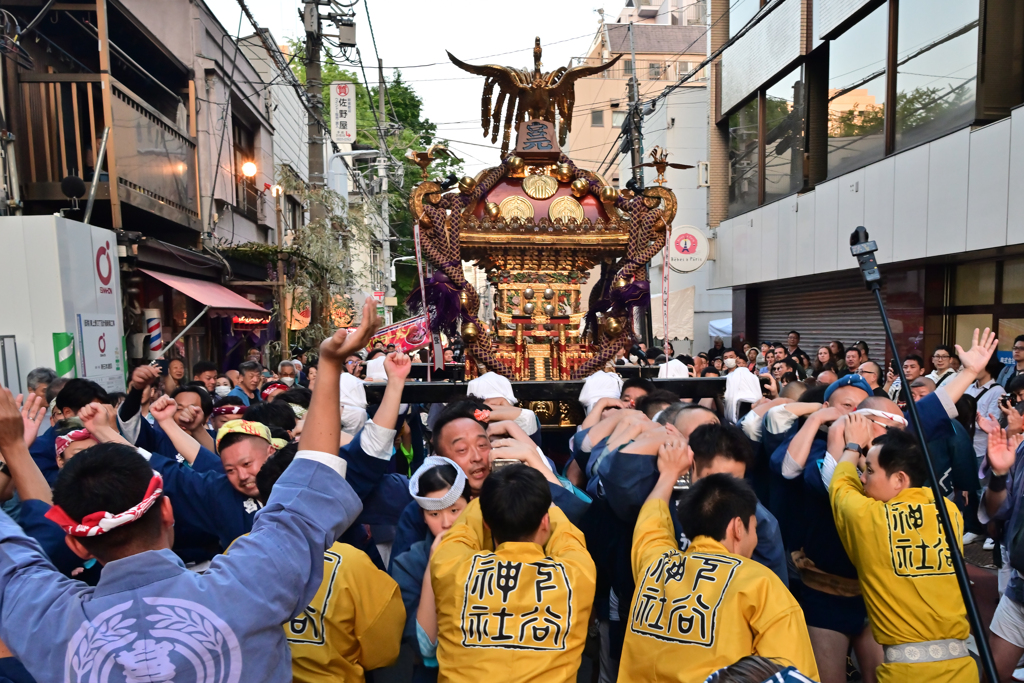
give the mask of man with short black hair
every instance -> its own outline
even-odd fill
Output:
[[[193,366],[193,382],[197,382],[202,383],[209,394],[213,395],[217,377],[218,377],[218,369],[216,364],[210,361],[198,361]]]
[[[1024,374],[1024,335],[1018,335],[1014,340],[1012,348],[1012,356],[1013,362],[1008,364],[1003,368],[998,376],[997,381],[1002,387],[1007,388],[1011,380],[1018,376]]]
[[[260,402],[259,389],[262,377],[262,367],[258,362],[252,361],[246,361],[239,365],[238,369],[239,377],[235,388],[227,395],[239,397],[247,407],[253,402]]]
[[[82,378],[74,378],[66,381],[54,399],[58,419],[65,419],[76,417],[83,407],[91,403],[103,404],[106,410],[108,399],[107,393],[98,383]],[[30,453],[49,484],[54,486],[59,472],[56,457],[56,429],[52,427],[45,431],[31,444]]]
[[[908,400],[906,390],[901,387],[901,380],[898,373],[889,368],[886,377],[886,383],[884,387],[887,391],[889,398],[897,403],[901,409],[904,409]],[[919,377],[924,376],[925,363],[922,357],[916,354],[909,354],[903,358],[903,370],[908,382],[912,383]]]
[[[885,651],[885,662],[876,670],[880,681],[978,681],[978,669],[967,648],[970,630],[946,538],[941,527],[932,490],[924,485],[928,474],[923,455],[914,436],[896,428],[873,439],[876,429],[867,416],[856,413],[846,416],[844,435],[847,445],[831,478],[830,497],[836,525],[846,552],[856,566],[872,632]],[[954,502],[944,500],[958,544],[963,534],[963,519]],[[864,474],[858,475],[858,462]]]
[[[535,468],[507,464],[485,479],[479,497],[472,501],[449,530],[437,540],[430,563],[430,579],[438,612],[438,659],[440,680],[475,682],[490,679],[507,679],[514,670],[516,680],[575,681],[583,652],[595,590],[596,570],[581,532],[553,504],[547,481]]]
[[[858,369],[863,359],[859,348],[855,346],[851,346],[846,352],[844,360],[845,360],[846,369],[842,372],[841,377],[858,373]]]
[[[787,336],[787,342],[786,351],[788,356],[796,359],[803,367],[808,367],[810,360],[806,353],[799,347],[800,335],[796,330],[790,330]]]
[[[660,447],[657,458],[659,477],[640,513],[633,535],[631,568],[636,582],[620,666],[620,681],[702,681],[711,673],[747,655],[782,658],[796,665],[801,671],[816,679],[818,672],[800,606],[771,571],[749,558],[757,544],[756,518],[757,499],[747,483],[726,474],[712,474],[698,481],[690,490],[680,515],[690,545],[683,551],[678,544],[669,507],[676,480],[693,465],[689,449],[683,439],[673,436]]]
[[[623,382],[620,398],[621,400],[629,403],[629,407],[633,408],[639,400],[650,393],[654,390],[654,384],[649,380],[639,377],[634,377]]]
[[[936,387],[943,386],[941,385],[957,373],[951,366],[951,359],[956,352],[950,345],[943,345],[936,346],[931,358],[933,367],[933,371],[926,376],[936,383]]]

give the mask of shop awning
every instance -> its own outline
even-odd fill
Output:
[[[216,283],[188,278],[140,268],[139,270],[158,280],[216,312],[257,312],[269,316],[269,311],[240,295]]]

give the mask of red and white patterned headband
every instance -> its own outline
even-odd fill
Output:
[[[143,516],[161,496],[163,492],[163,480],[159,473],[153,470],[153,475],[143,499],[140,503],[121,513],[115,514],[103,511],[98,511],[85,516],[79,523],[73,520],[57,505],[52,506],[44,516],[59,526],[69,535],[75,537],[90,537],[97,536],[137,520]]]
[[[247,407],[240,405],[225,405],[213,409],[213,416],[224,415],[236,415],[243,414]]]
[[[85,427],[72,431],[60,436],[56,437],[55,446],[56,454],[59,458],[69,445],[74,442],[93,438],[92,434]]]

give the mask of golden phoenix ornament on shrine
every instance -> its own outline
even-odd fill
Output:
[[[664,175],[668,168],[672,168],[684,170],[694,168],[694,166],[675,163],[671,163],[667,161],[668,151],[656,146],[649,152],[653,162],[642,163],[632,167],[634,169],[644,167],[652,167],[657,170],[658,175],[654,182],[660,185],[664,185],[667,181]]]

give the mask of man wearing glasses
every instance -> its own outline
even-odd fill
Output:
[[[881,387],[882,377],[880,366],[872,361],[862,362],[858,369],[858,374],[864,377],[868,384],[871,388],[874,396],[889,398],[887,392]]]
[[[1009,382],[1019,375],[1024,374],[1024,335],[1019,335],[1014,341],[1012,349],[1013,359],[1014,363],[1009,364],[1004,367],[998,376],[997,382],[1005,388],[1008,386]]]
[[[951,368],[951,358],[955,352],[951,346],[945,345],[940,345],[935,348],[932,358],[933,371],[926,376],[935,382],[937,388],[945,382],[957,373]]]

